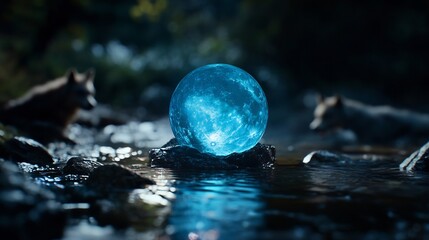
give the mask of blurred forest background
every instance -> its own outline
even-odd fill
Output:
[[[81,72],[91,67],[96,69],[97,100],[119,108],[132,108],[143,107],[153,115],[167,114],[170,95],[183,76],[194,68],[207,64],[221,62],[236,65],[251,73],[262,85],[269,101],[271,113],[280,115],[291,110],[310,106],[315,92],[330,94],[338,93],[373,104],[388,104],[429,112],[427,83],[429,79],[429,1],[366,0],[362,1],[272,0],[259,1],[255,0],[125,0],[121,1],[105,0],[1,0],[0,5],[0,103],[20,95],[32,86],[62,75],[71,67],[75,67]]]

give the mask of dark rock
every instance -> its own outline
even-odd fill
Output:
[[[158,227],[166,220],[166,217],[170,211],[170,201],[146,189],[138,190],[126,196],[116,196],[106,199],[98,200],[91,205],[91,213],[100,225],[104,226],[107,225],[111,225],[117,228],[125,228],[133,225],[139,227],[144,226],[145,228]],[[150,201],[144,200],[146,199],[150,199]]]
[[[400,164],[399,168],[403,171],[408,171],[419,170],[428,171],[429,169],[429,142],[428,142],[419,149],[418,150],[414,152]]]
[[[0,163],[0,231],[3,237],[9,239],[57,239],[61,237],[66,223],[66,215],[62,209],[61,204],[55,201],[53,193],[40,187],[29,180],[19,169],[16,165],[10,162],[5,161]]]
[[[176,138],[174,138],[170,139],[166,144],[164,144],[161,148],[171,147],[174,146],[179,145],[179,144]]]
[[[48,165],[54,162],[52,157],[44,146],[38,142],[28,138],[22,137],[14,137],[5,141],[0,147],[0,156],[6,159],[11,160],[18,162],[25,162],[33,164],[42,165]]]
[[[302,162],[306,164],[308,164],[310,161],[315,162],[313,161],[322,162],[337,162],[346,160],[347,161],[351,160],[351,158],[343,154],[339,154],[324,150],[316,150],[318,151],[314,151],[308,154],[304,157]]]
[[[241,153],[234,153],[230,155],[221,157],[208,154],[202,153],[195,149],[190,147],[177,145],[177,141],[173,139],[159,149],[153,149],[149,151],[149,163],[150,167],[160,167],[178,169],[182,168],[191,169],[228,169],[251,168],[270,168],[274,166],[275,162],[275,146],[258,144],[253,148]]]
[[[89,176],[86,182],[86,185],[91,188],[101,191],[105,191],[129,189],[142,188],[146,186],[156,184],[153,180],[144,177],[127,168],[124,167],[117,164],[109,164],[95,168],[93,172]]]
[[[92,214],[96,219],[98,224],[102,226],[111,225],[117,228],[124,228],[128,227],[131,223],[130,217],[128,215],[126,210],[124,210],[124,204],[118,204],[112,201],[105,199],[101,200],[95,201],[95,203],[91,205],[91,210]]]
[[[63,169],[63,173],[66,174],[88,175],[96,168],[104,165],[94,160],[86,159],[82,157],[71,157],[67,162]]]

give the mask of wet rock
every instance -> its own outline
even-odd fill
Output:
[[[139,227],[143,226],[146,228],[155,227],[159,227],[166,219],[167,214],[170,212],[170,202],[160,196],[153,193],[146,189],[145,190],[141,190],[131,193],[129,196],[123,197],[116,196],[112,198],[99,200],[91,205],[91,213],[100,225],[104,226],[107,225],[111,225],[117,228],[125,228],[133,225]],[[146,199],[151,199],[150,202],[144,200]]]
[[[123,204],[118,204],[106,199],[96,201],[91,207],[92,214],[95,218],[97,220],[98,224],[102,226],[111,225],[117,228],[124,228],[128,227],[131,223],[130,217],[128,216],[127,211],[124,211]]]
[[[95,168],[102,166],[104,165],[94,160],[86,159],[82,157],[71,157],[67,162],[63,169],[63,173],[66,174],[88,175],[92,172],[93,172]]]
[[[176,138],[174,138],[170,139],[166,144],[164,144],[161,148],[171,147],[174,146],[179,145],[179,144]]]
[[[351,160],[348,156],[341,154],[339,154],[324,150],[316,150],[318,151],[314,151],[308,154],[304,157],[302,162],[307,165],[310,161],[315,162],[313,161],[322,162],[337,162],[347,160]]]
[[[270,168],[274,166],[275,162],[275,147],[271,145],[258,144],[253,148],[241,153],[234,153],[230,155],[222,157],[202,153],[195,149],[190,147],[177,145],[177,141],[173,139],[159,149],[152,149],[149,153],[149,165],[152,167],[160,167],[178,169],[182,168],[191,169],[228,169],[251,168]]]
[[[19,169],[16,165],[8,161],[0,162],[0,230],[2,238],[13,239],[57,239],[61,237],[66,223],[66,216],[59,203],[54,200],[54,195],[49,191],[40,187],[29,180]]]
[[[52,157],[44,146],[38,142],[28,138],[22,137],[13,137],[0,145],[0,156],[6,159],[18,162],[25,162],[33,164],[42,165],[48,165],[54,162]]]
[[[86,185],[91,188],[101,191],[122,190],[126,190],[138,188],[142,188],[146,186],[156,184],[153,180],[144,177],[129,169],[124,167],[117,164],[106,164],[108,165],[101,166],[94,169],[87,180]]]
[[[428,142],[419,149],[411,154],[411,155],[402,162],[399,167],[401,171],[409,171],[418,170],[429,171],[429,142]]]

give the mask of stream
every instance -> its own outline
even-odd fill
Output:
[[[429,174],[425,172],[403,172],[397,168],[406,155],[400,152],[386,153],[375,152],[357,153],[349,150],[347,159],[335,161],[312,161],[307,164],[302,164],[302,158],[312,150],[317,150],[321,146],[280,144],[278,139],[263,138],[266,143],[274,142],[277,150],[277,166],[271,169],[211,170],[148,168],[148,150],[163,145],[172,137],[167,118],[152,122],[138,123],[134,122],[121,126],[108,126],[101,130],[88,129],[75,124],[70,128],[70,134],[79,144],[73,147],[57,143],[49,145],[49,150],[59,163],[72,156],[86,156],[101,162],[116,162],[152,179],[157,183],[149,188],[157,197],[148,197],[141,188],[128,193],[128,200],[139,201],[157,206],[156,216],[150,216],[150,221],[135,221],[127,228],[115,228],[109,225],[102,226],[89,213],[87,203],[63,202],[63,207],[71,214],[62,239],[215,239],[411,239],[429,239]],[[30,173],[34,180],[55,192],[68,187],[81,185],[85,178],[81,176],[51,176],[48,169],[34,169],[32,165],[21,164],[21,168]]]

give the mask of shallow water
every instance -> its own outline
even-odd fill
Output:
[[[215,171],[211,170],[173,170],[160,168],[152,169],[147,167],[147,149],[140,148],[148,141],[144,138],[140,144],[116,143],[106,146],[93,145],[88,151],[106,155],[93,157],[103,160],[107,157],[111,161],[125,165],[156,181],[157,185],[153,191],[169,200],[171,212],[165,216],[162,224],[151,228],[139,226],[118,230],[111,227],[100,227],[95,220],[85,214],[75,217],[66,230],[64,239],[253,239],[407,239],[412,238],[429,239],[429,174],[424,172],[405,173],[400,171],[398,166],[406,154],[397,152],[358,153],[348,150],[351,159],[335,161],[312,161],[307,164],[300,163],[304,155],[319,147],[309,144],[294,147],[277,145],[278,153],[278,164],[274,169],[232,170]],[[43,183],[64,184],[64,179],[50,181],[42,180]],[[153,142],[165,142],[170,136],[165,134],[164,139],[149,138]],[[127,135],[126,131],[135,131],[133,125],[130,129],[125,128],[115,133]],[[58,155],[67,154],[65,150],[55,149]],[[154,133],[160,132],[155,128]],[[68,184],[74,181],[69,179]]]
[[[429,238],[429,175],[425,173],[406,173],[398,171],[398,161],[388,160],[355,159],[354,161],[313,163],[306,165],[279,165],[275,169],[255,170],[232,170],[218,171],[149,169],[142,166],[139,171],[153,177],[160,187],[169,186],[173,191],[175,198],[172,202],[171,213],[157,234],[144,236],[149,239],[162,236],[166,239],[190,239],[197,235],[202,239],[392,239]],[[138,232],[132,233],[114,233],[127,239],[141,238]],[[114,237],[111,232],[103,237]]]
[[[429,174],[406,174],[399,171],[396,162],[386,160],[382,161],[362,159],[346,163],[314,163],[308,166],[278,166],[272,170],[251,170],[206,172],[196,171],[181,171],[172,173],[177,191],[172,213],[169,219],[169,228],[174,239],[186,239],[189,233],[195,233],[203,239],[267,239],[304,238],[309,239],[338,238],[377,239],[381,238],[398,239],[420,237],[429,237],[429,190],[428,186]]]

